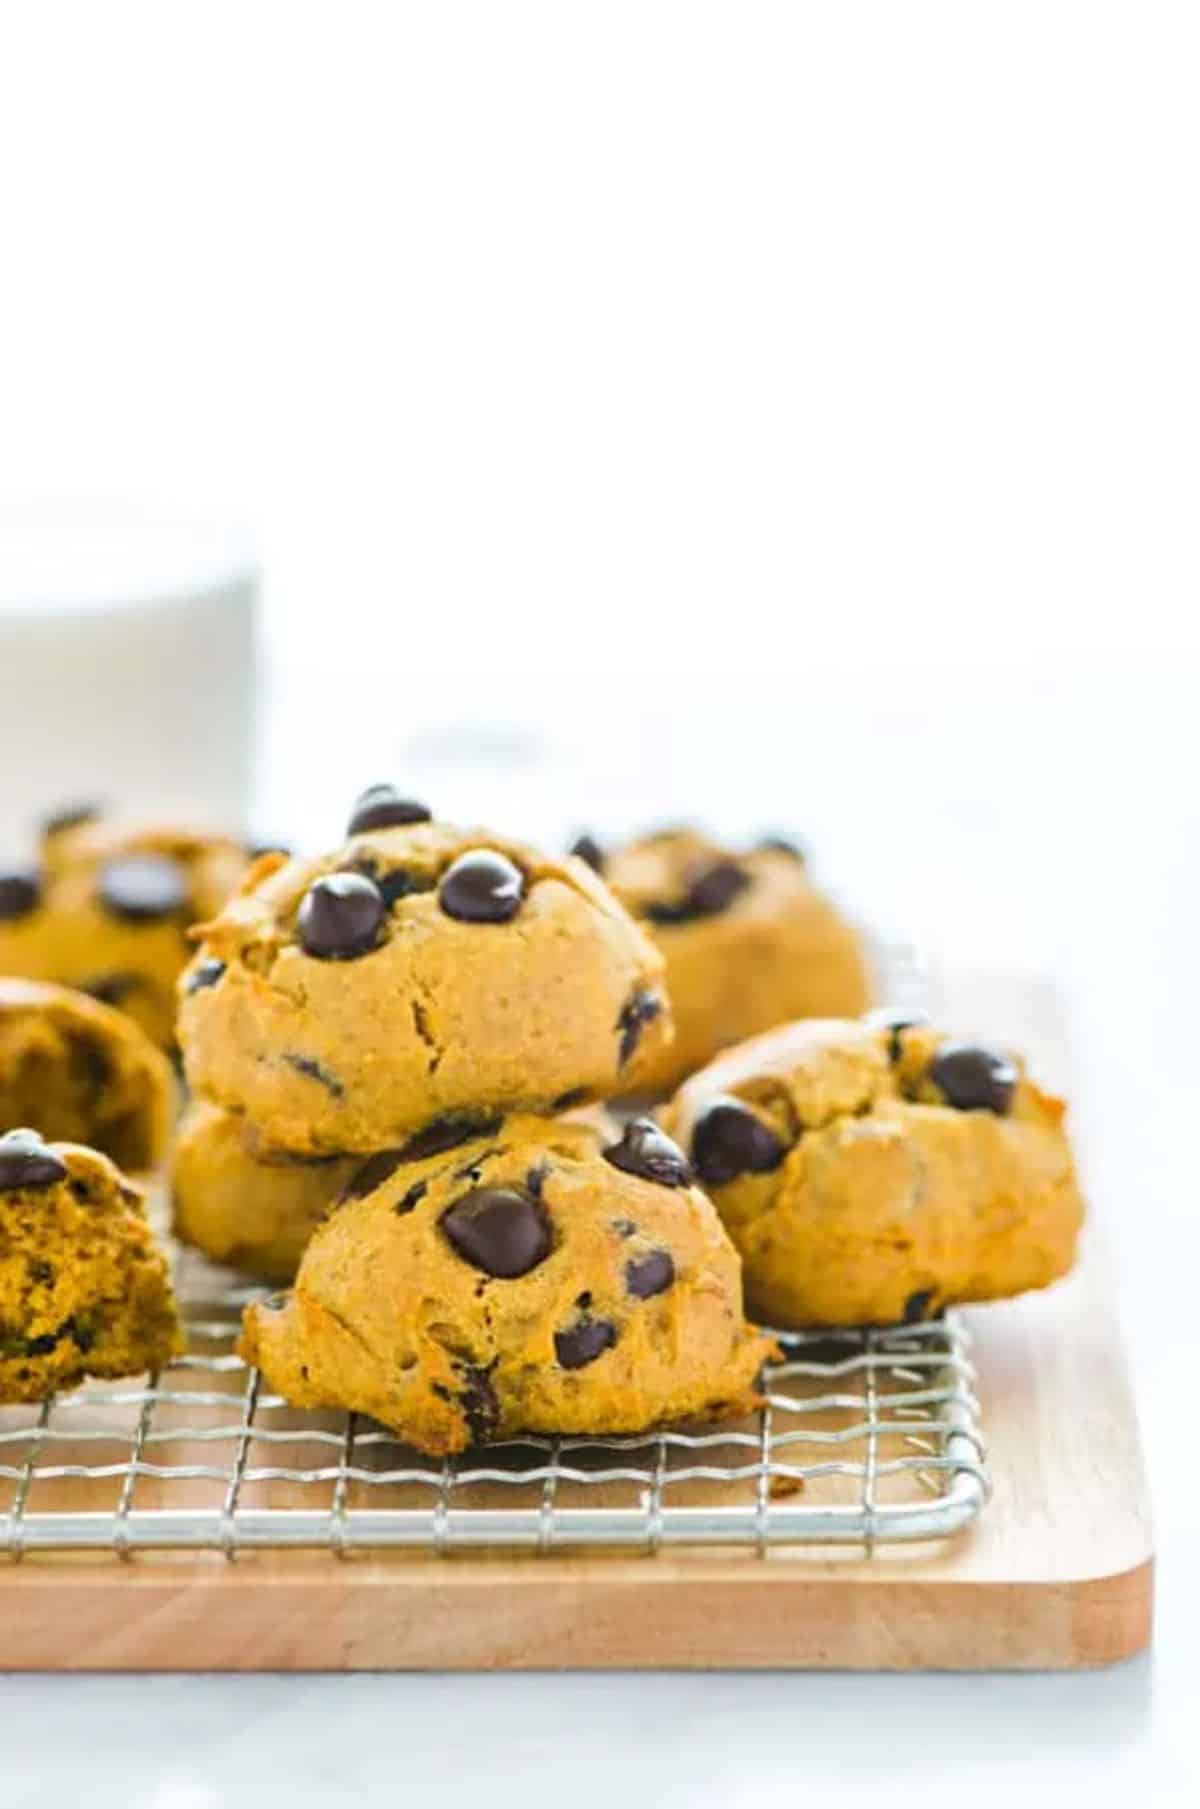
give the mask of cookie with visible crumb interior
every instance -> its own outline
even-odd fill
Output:
[[[362,1157],[307,1157],[260,1149],[253,1130],[241,1115],[202,1100],[191,1105],[181,1121],[172,1164],[173,1231],[177,1237],[217,1262],[279,1285],[293,1279],[302,1254],[332,1199],[361,1164]]]
[[[951,1303],[988,1300],[1045,1286],[1071,1269],[1084,1210],[1065,1127],[1063,1102],[1035,1085],[1016,1058],[982,1045],[960,1043],[910,1016],[881,1015],[863,1022],[815,1021],[781,1027],[730,1051],[686,1082],[662,1114],[664,1125],[688,1152],[743,1259],[748,1306],[753,1316],[776,1326],[902,1322],[928,1317]]]
[[[164,1159],[174,1113],[175,1081],[166,1057],[127,1016],[81,993],[50,983],[0,978],[0,1133],[33,1123],[46,1139],[87,1144],[107,1155],[122,1168],[135,1171],[154,1168]]]
[[[170,824],[132,823],[82,809],[60,813],[44,827],[37,861],[0,874],[0,972],[69,985],[117,1008],[133,1018],[162,1049],[174,1046],[175,981],[191,956],[188,926],[217,912],[241,879],[248,859],[242,845],[228,837]]]
[[[377,1152],[351,1180],[307,1247],[291,1294],[247,1307],[240,1349],[247,1360],[260,1366],[270,1387],[298,1406],[347,1408],[372,1415],[423,1452],[439,1455],[522,1433],[633,1434],[680,1420],[713,1419],[748,1412],[758,1400],[758,1375],[774,1345],[744,1324],[737,1254],[678,1149],[648,1120],[635,1121],[616,1139],[587,1123],[513,1115],[470,1137],[427,1153]]]
[[[33,1131],[13,1130],[0,1138],[0,1402],[36,1401],[79,1384],[87,1377],[123,1377],[159,1369],[182,1350],[183,1340],[165,1258],[153,1240],[140,1193],[105,1155],[71,1143],[47,1143]]]
[[[872,993],[869,966],[861,936],[812,881],[800,849],[777,838],[734,853],[693,830],[680,827],[649,836],[604,854],[589,837],[577,844],[659,948],[666,962],[666,983],[675,1022],[675,1038],[642,1082],[653,1090],[664,1091],[727,1047],[774,1025],[800,1017],[854,1016],[867,1008]]]
[[[373,1152],[439,1120],[468,1120],[498,1109],[554,1110],[637,1086],[671,1038],[660,956],[599,879],[578,859],[553,859],[485,830],[465,831],[428,821],[386,822],[354,831],[341,849],[320,859],[263,859],[221,915],[202,927],[200,953],[182,980],[179,1031],[189,1081],[196,1091],[246,1115],[265,1144],[297,1153]]]

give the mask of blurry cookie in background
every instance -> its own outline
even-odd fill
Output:
[[[217,912],[240,882],[248,861],[245,847],[231,837],[181,825],[132,822],[104,816],[97,807],[82,805],[56,813],[44,822],[35,860],[0,871],[0,973],[58,982],[81,990],[129,1015],[162,1048],[173,1047],[177,979],[193,952],[187,934],[190,925]]]
[[[920,1321],[952,1303],[995,1299],[1046,1286],[1072,1268],[1083,1211],[1061,1100],[1037,1086],[1008,1051],[956,1040],[910,1015],[881,1013],[866,1022],[812,1021],[777,1028],[722,1056],[688,1080],[661,1115],[667,1130],[685,1150],[740,1253],[750,1316],[779,1327]]]
[[[164,1159],[174,1111],[175,1081],[167,1058],[128,1017],[86,995],[51,983],[0,978],[0,1133],[33,1124],[44,1138],[91,1145],[126,1170],[141,1171],[157,1167]]]
[[[772,837],[744,850],[725,849],[693,828],[666,829],[606,852],[591,836],[580,836],[572,851],[602,875],[620,901],[656,943],[666,962],[666,984],[675,1023],[675,1039],[642,1080],[648,1091],[666,1091],[726,1047],[775,1025],[802,1017],[857,1016],[871,1003],[871,973],[861,936],[811,880],[801,849],[786,840]]]

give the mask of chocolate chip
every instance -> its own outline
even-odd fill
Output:
[[[929,1023],[928,1017],[918,1011],[899,1008],[881,1008],[867,1013],[864,1021],[873,1028],[889,1032],[888,1049],[890,1063],[894,1065],[900,1060],[902,1052],[902,1032],[907,1029],[923,1027]]]
[[[339,1204],[364,1197],[386,1182],[399,1166],[405,1163],[406,1157],[402,1149],[388,1149],[372,1154],[350,1177],[338,1197]]]
[[[81,989],[97,1001],[111,1005],[118,1006],[143,985],[142,977],[134,973],[118,972],[98,977],[85,983]]]
[[[705,1106],[697,1118],[692,1133],[691,1154],[698,1174],[708,1185],[723,1185],[744,1172],[765,1173],[777,1168],[786,1155],[786,1145],[755,1113],[734,1097],[718,1097]]]
[[[657,1295],[667,1290],[673,1284],[675,1277],[675,1266],[671,1255],[665,1251],[655,1251],[640,1259],[632,1259],[626,1264],[625,1275],[627,1290],[634,1298],[644,1299]]]
[[[804,866],[807,862],[807,855],[802,845],[787,837],[772,834],[761,838],[757,845],[760,850],[782,854]]]
[[[1006,1056],[987,1048],[960,1043],[947,1043],[937,1053],[929,1066],[929,1077],[941,1091],[950,1105],[961,1110],[984,1109],[1004,1116],[1010,1110],[1018,1078],[1016,1068]]]
[[[603,849],[596,839],[587,833],[583,833],[572,843],[569,853],[582,860],[598,874],[603,874],[606,857]]]
[[[447,1117],[431,1121],[405,1143],[401,1151],[401,1159],[405,1161],[418,1161],[451,1150],[473,1139],[489,1136],[498,1128],[503,1120],[498,1114],[485,1118]]]
[[[347,829],[347,835],[356,835],[370,830],[428,822],[432,816],[431,811],[421,803],[404,798],[391,783],[379,783],[365,789],[355,802]]]
[[[644,912],[650,921],[664,925],[677,924],[720,913],[751,883],[750,876],[733,860],[718,860],[702,868],[690,878],[682,898],[678,900],[652,902]]]
[[[96,800],[69,804],[58,808],[43,817],[39,825],[41,835],[45,840],[64,831],[99,819],[103,813],[103,805]]]
[[[290,858],[293,853],[292,847],[284,841],[277,839],[266,839],[251,842],[246,845],[246,855],[253,860],[267,854],[276,854]]]
[[[316,959],[345,960],[361,957],[376,948],[386,916],[386,906],[377,886],[366,875],[350,872],[328,874],[312,884],[302,900],[297,917],[297,931],[304,950]]]
[[[189,995],[213,986],[220,980],[226,969],[226,964],[217,958],[207,958],[193,968],[185,984],[185,991]]]
[[[908,1324],[918,1323],[926,1318],[929,1307],[935,1296],[936,1289],[926,1289],[913,1292],[908,1298],[903,1309],[903,1323]]]
[[[97,885],[97,895],[100,905],[112,916],[131,922],[160,921],[186,911],[189,903],[187,879],[180,866],[168,857],[155,854],[130,854],[107,862],[101,869]]]
[[[500,1418],[499,1402],[488,1370],[460,1361],[454,1366],[463,1379],[464,1385],[458,1398],[466,1419],[472,1442],[477,1444],[486,1442],[494,1437]]]
[[[82,1354],[87,1354],[94,1347],[96,1340],[96,1333],[92,1327],[79,1324],[76,1320],[72,1319],[68,1322],[69,1334]]]
[[[490,850],[471,850],[459,856],[444,874],[439,893],[439,902],[443,911],[456,920],[474,923],[502,923],[510,921],[520,908],[524,895],[525,879],[520,869],[505,856]]]
[[[16,920],[31,914],[41,902],[42,890],[40,875],[34,868],[8,869],[0,874],[0,920]]]
[[[605,1159],[620,1170],[669,1187],[688,1186],[693,1178],[690,1165],[676,1144],[649,1118],[641,1117],[629,1121],[625,1126],[620,1141],[602,1151]]]
[[[341,1080],[316,1059],[298,1054],[286,1053],[283,1057],[284,1061],[297,1072],[319,1084],[335,1098],[344,1097],[345,1088]]]
[[[643,990],[634,993],[622,1008],[616,1026],[620,1036],[618,1054],[619,1066],[623,1067],[632,1057],[640,1040],[643,1028],[661,1014],[663,1007],[661,998],[652,992]]]
[[[0,1138],[0,1189],[10,1190],[19,1188],[42,1189],[49,1188],[68,1176],[67,1166],[35,1131],[22,1128],[12,1130]]]
[[[557,1112],[566,1111],[584,1104],[591,1098],[591,1089],[587,1087],[580,1087],[567,1091],[556,1098],[552,1103],[552,1111]]]
[[[428,1182],[421,1180],[413,1184],[395,1204],[393,1210],[396,1216],[405,1216],[413,1210],[425,1196],[428,1190]]]
[[[23,1355],[31,1357],[35,1357],[48,1354],[56,1348],[63,1335],[62,1329],[51,1333],[21,1340]]]
[[[592,1363],[617,1342],[616,1328],[610,1321],[584,1317],[572,1327],[554,1334],[554,1344],[558,1364],[565,1369],[577,1369]]]
[[[542,1206],[525,1193],[515,1188],[487,1187],[473,1190],[451,1205],[441,1216],[441,1228],[456,1252],[472,1266],[493,1277],[511,1279],[526,1274],[548,1257],[552,1246],[551,1224]]]

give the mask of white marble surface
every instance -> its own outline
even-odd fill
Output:
[[[496,1805],[528,1802],[740,1804],[779,1797],[881,1805],[957,1784],[971,1803],[1011,1805],[1015,1793],[1074,1788],[1092,1809],[1129,1802],[1170,1809],[1197,1802],[1195,1623],[1200,1605],[1200,1528],[1194,1447],[1180,1434],[1193,1415],[1200,1235],[1193,1154],[1198,1035],[1195,926],[1200,916],[1200,831],[1190,669],[1084,672],[1072,665],[1030,684],[1021,673],[829,675],[790,710],[783,680],[715,717],[699,702],[659,723],[625,708],[615,729],[610,697],[581,683],[571,707],[456,753],[433,735],[433,704],[387,712],[388,675],[354,679],[355,731],[341,740],[315,675],[281,674],[269,717],[262,814],[325,834],[358,783],[384,772],[420,773],[455,810],[521,807],[538,824],[670,815],[699,794],[717,819],[804,827],[847,892],[965,958],[1031,964],[1054,974],[1069,1001],[1075,1032],[1079,1126],[1090,1189],[1113,1232],[1154,1491],[1160,1556],[1158,1636],[1153,1654],[1104,1673],[1061,1676],[721,1675],[5,1678],[1,1686],[4,1809],[86,1801],[90,1809],[220,1809],[244,1803],[459,1802],[474,1788]],[[487,707],[484,683],[458,697],[464,719]]]

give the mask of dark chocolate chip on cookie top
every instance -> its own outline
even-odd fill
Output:
[[[626,1286],[629,1294],[638,1299],[647,1299],[663,1293],[673,1285],[675,1278],[675,1264],[668,1251],[658,1250],[627,1262],[625,1269]]]
[[[46,1189],[67,1177],[68,1167],[36,1131],[22,1128],[10,1131],[0,1139],[0,1190]]]
[[[749,1107],[733,1097],[720,1097],[707,1104],[697,1118],[692,1135],[692,1158],[700,1178],[710,1185],[724,1185],[745,1172],[764,1173],[777,1168],[786,1154],[786,1145]]]
[[[386,906],[378,887],[364,874],[337,871],[312,883],[301,902],[297,916],[297,933],[306,952],[319,960],[354,960],[372,951],[378,944],[387,913]]]
[[[510,921],[520,909],[525,893],[525,876],[512,860],[496,851],[476,848],[459,855],[448,868],[442,879],[439,891],[439,903],[445,914],[458,921],[481,924],[501,924]]]
[[[431,811],[422,803],[403,797],[394,785],[385,782],[370,786],[360,794],[353,808],[347,830],[348,835],[355,835],[366,831],[429,822],[432,817]]]
[[[940,1048],[930,1064],[928,1077],[941,1091],[949,1105],[960,1110],[987,1110],[999,1115],[1006,1115],[1012,1106],[1018,1079],[1016,1067],[1009,1058],[997,1051],[985,1047],[960,1043],[947,1043]]]
[[[573,1325],[554,1334],[555,1357],[563,1369],[578,1369],[592,1363],[617,1342],[616,1328],[611,1321],[584,1315]]]
[[[602,1154],[610,1164],[624,1172],[670,1187],[682,1187],[691,1184],[692,1171],[682,1151],[649,1117],[639,1117],[627,1123],[618,1142],[605,1149]]]
[[[465,1194],[442,1214],[440,1222],[443,1233],[460,1257],[492,1278],[517,1279],[539,1265],[549,1254],[553,1243],[550,1222],[543,1205],[518,1187],[482,1187]]]

